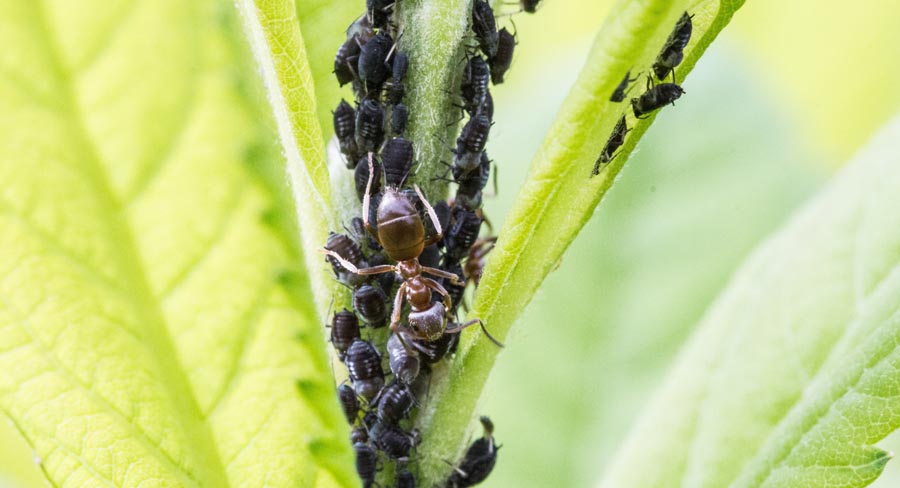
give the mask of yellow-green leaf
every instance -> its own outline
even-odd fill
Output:
[[[283,164],[230,1],[137,0],[130,2],[26,2],[3,0],[0,6],[0,145],[0,358],[0,405],[31,443],[49,480],[59,486],[306,486],[350,483],[349,457],[334,399],[321,331],[301,265],[290,202],[282,188]]]

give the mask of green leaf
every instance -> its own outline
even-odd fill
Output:
[[[350,458],[334,396],[321,331],[301,265],[288,199],[277,176],[283,172],[270,125],[230,1],[139,1],[125,4],[41,3],[4,0],[0,2],[0,128],[0,292],[0,405],[29,441],[50,481],[61,486],[306,486],[351,485]]]
[[[603,486],[613,487],[706,486],[817,486],[864,487],[880,474],[890,455],[873,444],[900,426],[900,392],[897,388],[900,365],[898,307],[900,250],[900,195],[895,191],[900,181],[899,119],[895,119],[833,182],[747,260],[704,318],[663,387],[623,447]]]
[[[546,276],[558,263],[566,249],[584,225],[626,161],[627,157],[655,117],[636,122],[632,114],[628,116],[630,132],[619,156],[596,177],[589,178],[594,162],[620,116],[631,111],[628,105],[609,102],[610,95],[627,71],[649,73],[651,65],[677,20],[687,8],[694,16],[693,40],[685,50],[685,59],[676,73],[682,80],[742,2],[652,0],[620,2],[599,33],[584,68],[531,166],[530,173],[501,232],[475,299],[473,316],[482,318],[494,334],[502,340]],[[428,473],[446,472],[443,460],[456,458],[465,444],[465,428],[472,418],[475,406],[499,350],[474,331],[465,335],[457,355],[449,370],[450,380],[433,388],[420,423],[424,429],[424,443],[434,447],[422,461]]]

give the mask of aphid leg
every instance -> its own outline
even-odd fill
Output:
[[[431,237],[425,244],[426,247],[439,241],[442,237],[442,233],[443,231],[439,220],[433,208],[424,196],[418,185],[414,185],[414,189],[427,211],[437,234]]]
[[[458,275],[439,269],[423,266],[422,269],[422,273],[427,273],[431,275],[440,277],[450,279],[453,284],[459,286],[464,285],[464,282],[460,281]]]
[[[493,343],[499,347],[503,348],[505,346],[493,337],[487,330],[485,326],[481,320],[476,318],[462,324],[458,324],[454,327],[448,327],[445,332],[448,333],[459,333],[464,329],[473,325],[478,324],[481,328],[484,333]]]

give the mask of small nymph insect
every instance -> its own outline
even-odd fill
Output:
[[[363,488],[368,488],[375,485],[375,478],[377,470],[377,454],[372,447],[363,441],[356,441],[353,445],[356,461],[356,467],[357,473],[361,480]]]
[[[364,154],[374,152],[382,144],[384,137],[384,109],[382,105],[376,101],[371,99],[365,99],[357,110],[356,128],[355,126],[357,148]]]
[[[362,285],[354,290],[352,296],[352,302],[354,310],[358,313],[364,322],[371,328],[379,328],[384,326],[387,315],[386,303],[387,297],[380,287],[368,285]]]
[[[362,47],[358,59],[358,75],[360,79],[364,84],[367,93],[377,92],[383,83],[391,75],[391,68],[388,63],[388,58],[394,45],[394,40],[384,30],[377,34]]]
[[[625,98],[629,90],[628,85],[638,79],[640,75],[640,73],[632,79],[630,76],[630,69],[624,77],[611,96],[610,101],[618,103],[624,101]]]
[[[356,115],[355,111],[351,105],[342,99],[340,103],[333,113],[333,123],[335,134],[339,142],[341,152],[346,156],[348,167],[354,164],[356,158],[357,150],[355,135],[355,127]]]
[[[360,330],[358,318],[354,313],[346,309],[335,313],[332,320],[330,340],[337,351],[341,360],[343,360],[348,349],[353,341],[360,338]]]
[[[625,135],[632,129],[627,127],[625,116],[623,115],[616,124],[600,155],[595,163],[591,176],[598,175],[602,164],[609,163],[616,155],[616,151],[624,142]]]
[[[692,16],[685,11],[676,24],[666,41],[653,66],[654,72],[659,80],[663,80],[671,72],[675,82],[674,69],[680,64],[683,58],[683,51],[690,39],[692,32]]]
[[[401,343],[398,335],[394,332],[389,338],[386,344],[386,348],[389,359],[389,366],[391,371],[398,380],[406,384],[412,384],[418,376],[420,371],[420,356],[418,351],[414,349],[408,349]]]
[[[498,47],[495,56],[490,59],[490,64],[491,82],[495,85],[503,83],[505,74],[511,65],[516,42],[515,36],[504,27],[498,34]]]
[[[674,105],[675,100],[681,97],[685,92],[680,86],[674,83],[663,83],[653,86],[652,77],[648,76],[647,81],[647,90],[638,98],[632,98],[631,103],[635,116],[640,119],[645,118],[648,114],[669,104]]]
[[[384,385],[384,374],[381,363],[381,359],[375,347],[371,343],[357,338],[350,345],[344,359],[347,366],[349,375],[355,392],[369,401],[373,400]]]
[[[345,383],[338,387],[338,394],[340,403],[343,411],[350,425],[353,425],[356,421],[359,415],[360,405],[359,400],[353,388]]]

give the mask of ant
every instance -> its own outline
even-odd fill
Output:
[[[448,279],[455,284],[463,284],[457,275],[438,269],[421,265],[418,258],[426,247],[438,242],[443,236],[442,227],[434,210],[425,198],[418,186],[414,185],[415,192],[426,209],[435,230],[435,235],[426,239],[424,225],[415,204],[398,189],[387,187],[377,208],[376,215],[377,229],[373,230],[369,220],[369,209],[374,171],[369,153],[370,176],[363,202],[362,216],[365,228],[373,235],[389,258],[398,264],[374,266],[360,269],[334,251],[321,248],[321,252],[334,258],[348,271],[361,275],[372,275],[396,272],[403,280],[395,296],[390,327],[393,332],[399,332],[402,343],[408,346],[403,337],[428,341],[438,340],[445,333],[455,334],[470,326],[478,324],[489,339],[500,347],[503,345],[491,336],[480,319],[475,319],[448,327],[447,317],[451,308],[450,295],[442,285],[425,275]],[[404,300],[410,304],[411,310],[408,315],[408,324],[400,324]],[[442,295],[442,302],[431,302],[432,292]]]

